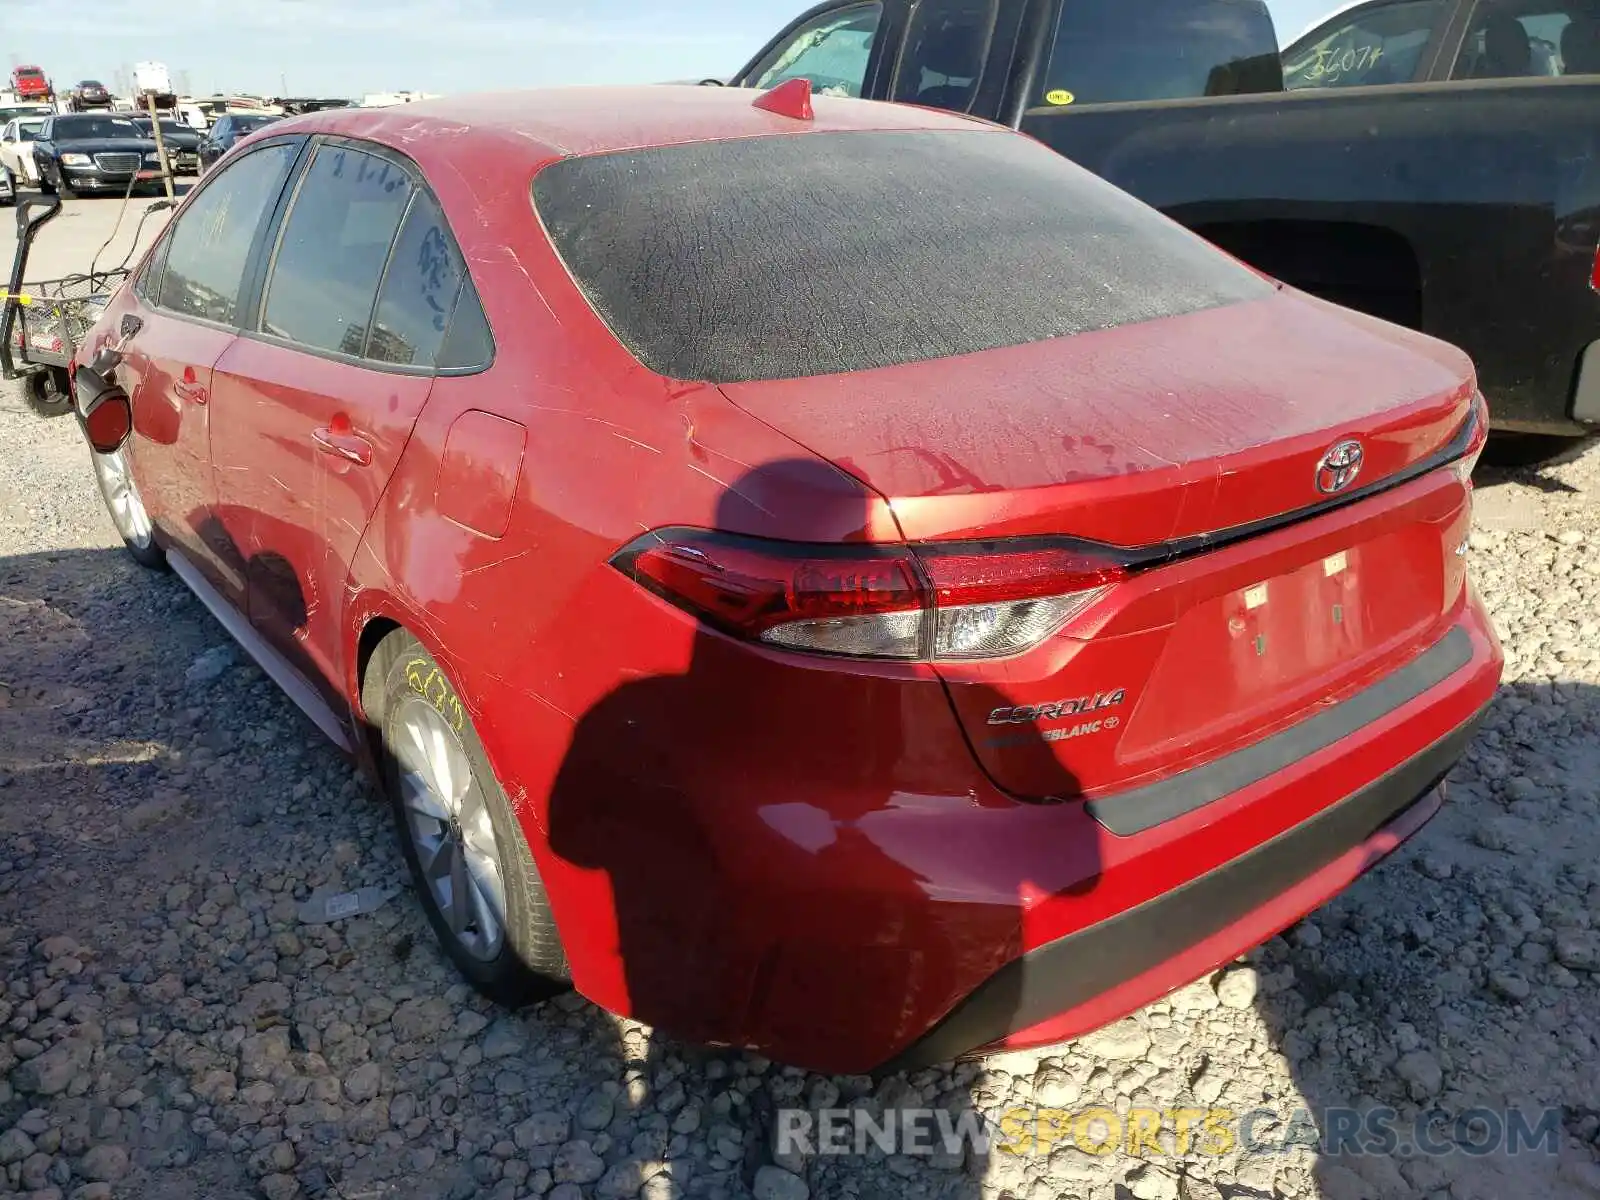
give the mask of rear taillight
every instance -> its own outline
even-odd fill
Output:
[[[904,660],[963,660],[1001,657],[1025,650],[1055,633],[1096,601],[1125,570],[1114,549],[1046,541],[1005,541],[908,547],[805,545],[688,529],[667,529],[641,537],[617,553],[612,564],[642,586],[729,635],[812,653]]]
[[[1460,457],[1455,460],[1453,467],[1457,477],[1462,483],[1471,486],[1472,474],[1487,443],[1490,422],[1486,398],[1480,392],[1475,395],[1469,415],[1465,449]]]

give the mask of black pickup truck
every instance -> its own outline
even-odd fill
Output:
[[[1019,128],[1288,284],[1453,342],[1474,356],[1497,430],[1575,436],[1600,427],[1600,179],[1600,0],[1371,0],[1344,8],[1283,49],[1263,0],[829,0],[790,23],[730,83],[760,89],[803,75],[821,92],[893,100],[959,111]]]

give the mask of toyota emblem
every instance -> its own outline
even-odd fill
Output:
[[[1355,440],[1346,440],[1337,443],[1327,450],[1317,465],[1315,480],[1319,492],[1330,495],[1344,490],[1355,480],[1360,472],[1364,456],[1361,444]]]

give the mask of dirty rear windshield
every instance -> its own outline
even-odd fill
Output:
[[[728,383],[848,372],[987,350],[1221,306],[1269,294],[1272,287],[1185,230],[1029,139],[1010,134],[978,131],[852,132],[725,140],[564,159],[540,171],[532,184],[536,209],[579,287],[622,343],[648,368],[667,377]]]

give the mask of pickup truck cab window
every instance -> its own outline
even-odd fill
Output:
[[[989,52],[997,18],[998,0],[923,0],[915,9],[890,96],[892,100],[955,111],[967,111],[974,100]]]
[[[1450,75],[1452,79],[1533,78],[1600,73],[1600,12],[1583,0],[1537,0],[1523,3],[1478,3],[1469,19],[1467,32]]]
[[[1283,83],[1273,20],[1263,0],[1147,0],[1135,4],[1120,0],[1075,0],[1064,5],[1036,102],[1051,107],[1088,104],[1194,98],[1280,90]]]
[[[1292,90],[1408,83],[1415,80],[1421,58],[1436,30],[1448,17],[1452,8],[1444,0],[1393,0],[1347,11],[1299,40],[1283,54],[1284,87]]]
[[[882,4],[875,2],[831,9],[800,26],[749,73],[749,87],[767,89],[794,78],[808,78],[818,93],[860,98],[882,15]]]

